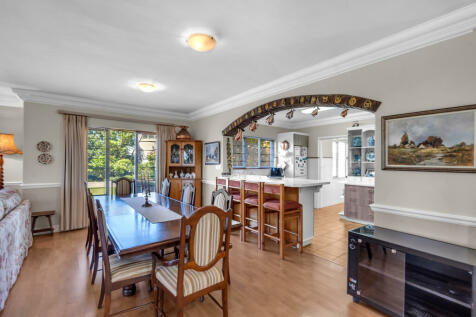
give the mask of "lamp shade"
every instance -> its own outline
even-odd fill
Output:
[[[12,134],[0,134],[0,154],[22,154],[22,153],[16,146],[14,142],[14,135]]]

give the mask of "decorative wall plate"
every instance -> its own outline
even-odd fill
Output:
[[[41,141],[37,143],[37,147],[38,151],[45,153],[50,151],[52,147],[50,142],[46,141]]]
[[[52,155],[51,155],[48,153],[43,153],[39,155],[38,158],[37,157],[39,163],[42,164],[46,165],[52,163],[53,159]]]

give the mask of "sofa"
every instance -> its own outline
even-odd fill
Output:
[[[11,189],[2,189],[0,192],[0,311],[3,310],[9,291],[15,282],[20,271],[24,258],[27,256],[29,248],[32,244],[31,220],[30,201],[22,199],[18,191]]]

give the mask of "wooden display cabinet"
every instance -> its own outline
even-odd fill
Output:
[[[167,156],[166,169],[167,177],[171,183],[170,192],[170,197],[177,200],[181,200],[181,193],[183,185],[187,183],[192,183],[195,188],[195,206],[199,207],[201,206],[202,178],[202,141],[192,140],[172,140],[167,142]],[[181,172],[190,174],[195,172],[195,178],[190,178],[180,177]],[[174,177],[176,171],[178,178]]]

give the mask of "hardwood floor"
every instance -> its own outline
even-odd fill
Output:
[[[229,316],[288,316],[321,316],[382,316],[381,314],[362,304],[353,303],[351,297],[346,294],[346,268],[309,254],[298,254],[292,250],[286,253],[286,261],[281,261],[274,243],[270,242],[269,249],[275,248],[275,251],[259,251],[253,241],[241,243],[237,235],[232,236],[233,247],[231,253],[231,275],[232,283],[229,290]],[[94,286],[90,284],[90,275],[84,245],[86,230],[80,230],[71,232],[35,237],[33,246],[30,250],[17,281],[11,292],[1,317],[11,317],[102,316],[104,311],[96,309],[100,288],[100,273]],[[123,297],[120,290],[113,292],[111,313],[140,304],[146,303],[152,300],[152,293],[147,292],[147,286],[143,283],[137,287],[137,295],[132,297]],[[221,310],[207,297],[203,303],[197,301],[186,307],[184,316],[221,316]],[[122,314],[119,316],[154,316],[153,308],[150,304],[144,308]],[[173,305],[168,301],[164,307],[168,316],[175,316]],[[219,299],[219,293],[214,296]]]
[[[340,218],[338,213],[344,209],[344,203],[335,205],[318,209],[315,209],[314,226],[314,238],[311,244],[304,248],[304,252],[312,254],[328,260],[343,266],[347,266],[347,231],[362,226],[362,224],[345,221]]]

